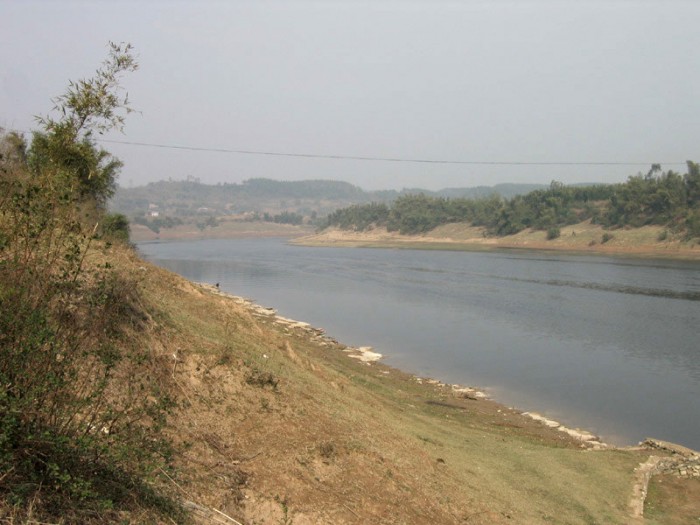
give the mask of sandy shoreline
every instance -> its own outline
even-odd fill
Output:
[[[360,232],[335,229],[328,229],[316,234],[291,239],[292,244],[313,247],[362,247],[464,251],[504,251],[508,250],[539,251],[602,256],[671,259],[700,261],[700,243],[667,237],[663,240],[665,230],[658,226],[647,226],[635,229],[605,230],[600,226],[587,222],[561,228],[561,235],[558,239],[546,240],[546,232],[529,230],[505,237],[488,237],[484,229],[463,224],[450,224],[441,226],[426,234],[404,235],[381,228]]]

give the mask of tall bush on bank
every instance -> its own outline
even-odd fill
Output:
[[[126,224],[119,218],[105,218],[105,200],[111,195],[120,162],[94,144],[93,134],[121,127],[124,114],[130,111],[126,97],[120,96],[119,81],[121,74],[137,69],[130,45],[111,45],[109,57],[92,78],[71,83],[67,93],[54,100],[59,118],[43,117],[29,147],[18,134],[0,133],[0,513],[15,515],[20,521],[45,516],[83,522],[117,519],[111,509],[132,505],[157,508],[155,512],[176,512],[168,500],[157,495],[153,487],[154,473],[167,466],[170,445],[159,435],[172,404],[167,396],[167,376],[160,373],[147,349],[139,346],[139,334],[148,322],[133,278],[115,268],[105,244],[97,238],[104,220],[111,232],[124,232]]]

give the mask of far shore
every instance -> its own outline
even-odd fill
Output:
[[[234,221],[222,220],[220,224],[214,227],[207,227],[201,230],[195,224],[185,224],[170,228],[162,228],[159,232],[155,232],[145,226],[133,223],[130,227],[130,237],[133,242],[164,241],[180,241],[210,239],[233,239],[267,237],[292,238],[308,235],[313,232],[313,228],[309,227],[258,221]]]
[[[604,230],[601,226],[586,222],[561,228],[561,234],[558,238],[548,240],[544,231],[527,230],[514,235],[499,237],[487,236],[484,229],[466,224],[450,224],[441,226],[425,234],[404,235],[381,228],[360,232],[335,229],[328,229],[316,234],[295,238],[291,242],[298,245],[317,247],[363,247],[408,249],[471,251],[501,251],[506,250],[545,251],[581,254],[646,258],[659,258],[700,261],[700,243],[696,241],[685,241],[656,225],[633,229]]]
[[[548,240],[544,231],[527,230],[514,235],[499,237],[490,236],[481,228],[459,223],[443,225],[425,234],[405,235],[379,228],[360,232],[331,228],[315,233],[312,227],[262,222],[222,221],[218,226],[205,228],[201,230],[194,225],[182,225],[172,228],[164,228],[157,233],[142,225],[132,224],[130,238],[134,242],[165,241],[183,241],[211,239],[279,238],[288,239],[291,244],[313,247],[349,247],[465,251],[502,251],[517,250],[656,259],[700,260],[700,240],[687,241],[659,226],[646,226],[639,228],[608,230],[588,222],[562,227],[559,238]]]

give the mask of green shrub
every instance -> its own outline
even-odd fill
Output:
[[[700,240],[700,209],[699,209],[689,211],[686,217],[686,237],[688,240],[696,238]]]
[[[105,237],[110,240],[119,242],[128,243],[130,232],[129,222],[126,216],[122,214],[114,213],[116,214],[107,214],[103,217],[102,224],[102,232]]]
[[[547,240],[552,240],[560,237],[561,233],[560,228],[557,226],[553,226],[549,228],[548,227],[547,233],[547,237],[546,235]]]
[[[31,515],[33,520],[73,523],[116,521],[121,510],[145,507],[181,520],[177,505],[153,489],[154,474],[168,468],[172,448],[161,432],[173,403],[167,394],[169,378],[146,347],[140,346],[138,334],[144,330],[147,320],[134,279],[113,267],[108,249],[95,237],[101,223],[104,237],[125,235],[129,225],[122,216],[105,216],[103,205],[113,181],[115,163],[102,164],[105,155],[94,148],[89,132],[119,125],[118,98],[109,98],[121,66],[133,66],[127,47],[113,46],[111,56],[95,79],[72,84],[68,96],[54,100],[64,116],[59,120],[45,119],[43,131],[36,134],[27,154],[0,158],[0,362],[0,501],[12,506],[18,522]],[[101,171],[102,181],[83,178],[85,165]],[[88,262],[99,247],[101,262]]]

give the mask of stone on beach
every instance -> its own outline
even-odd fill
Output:
[[[358,359],[363,362],[368,363],[379,361],[383,357],[382,354],[374,352],[372,347],[366,346],[368,347],[349,348],[346,350],[350,352],[349,357],[353,358]],[[351,353],[353,352],[360,352],[358,353]]]

